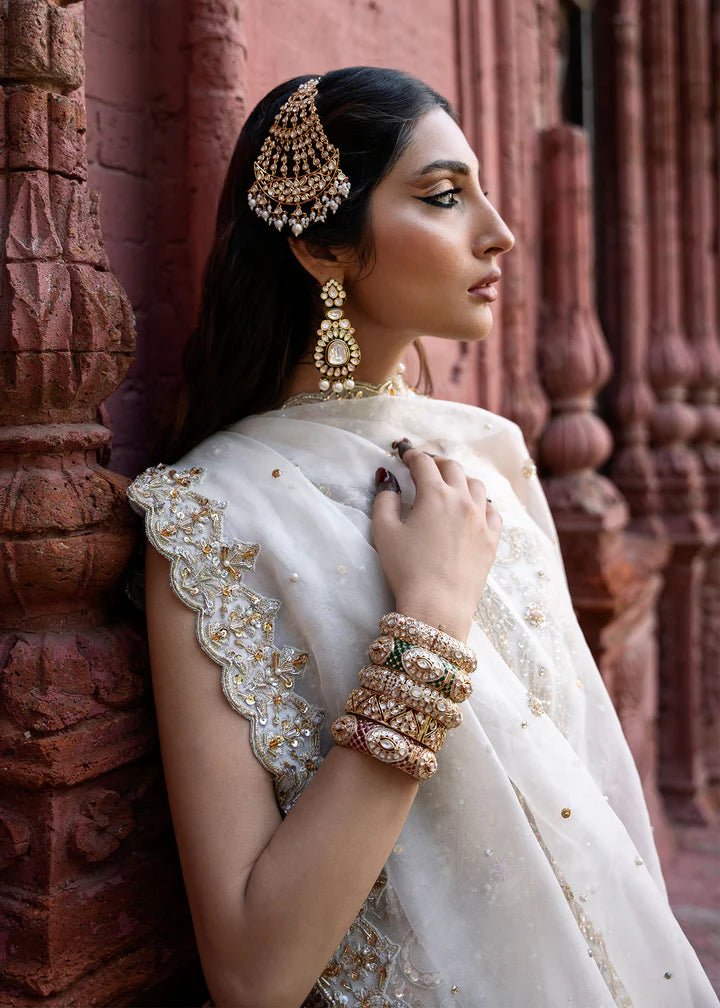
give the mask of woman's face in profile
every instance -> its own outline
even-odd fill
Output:
[[[470,291],[500,269],[502,253],[509,251],[515,243],[511,232],[483,192],[477,160],[461,129],[443,109],[436,108],[419,118],[412,142],[385,178],[377,186],[370,197],[370,213],[375,255],[370,273],[353,283],[351,297],[354,308],[380,327],[412,337],[424,335],[477,342],[488,336],[493,322],[490,304],[493,296]]]

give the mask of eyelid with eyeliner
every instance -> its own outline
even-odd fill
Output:
[[[449,208],[455,206],[458,202],[457,200],[447,203],[437,203],[436,201],[442,198],[459,193],[463,191],[462,187],[453,187],[438,193],[425,197],[415,197],[418,199],[431,205],[439,206]],[[483,194],[486,198],[488,195],[488,191],[483,189]]]

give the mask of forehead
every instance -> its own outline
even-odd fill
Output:
[[[392,174],[411,176],[431,162],[438,160],[455,160],[467,163],[471,169],[476,162],[476,157],[463,132],[450,116],[442,108],[436,107],[420,117],[415,124],[412,140],[395,165]]]

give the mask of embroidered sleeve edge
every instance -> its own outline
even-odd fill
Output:
[[[259,544],[239,541],[224,542],[224,513],[228,503],[203,496],[197,488],[205,473],[199,466],[180,470],[160,464],[141,473],[126,490],[132,508],[144,518],[146,539],[170,562],[170,584],[175,595],[196,614],[195,633],[200,647],[220,668],[223,693],[234,710],[250,721],[252,752],[273,777],[278,805],[287,812],[319,765],[319,728],[325,713],[305,700],[294,688],[305,669],[310,655],[294,647],[275,644],[275,619],[282,602],[253,591],[244,581],[245,571],[253,571],[260,548]]]

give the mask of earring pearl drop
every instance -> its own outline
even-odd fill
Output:
[[[355,384],[352,373],[360,362],[361,356],[360,349],[354,337],[355,330],[343,313],[342,306],[346,298],[346,293],[339,280],[329,279],[322,287],[320,296],[326,306],[325,317],[317,330],[318,340],[314,349],[314,362],[321,375],[318,388],[323,392],[331,391],[338,393],[352,390]]]

